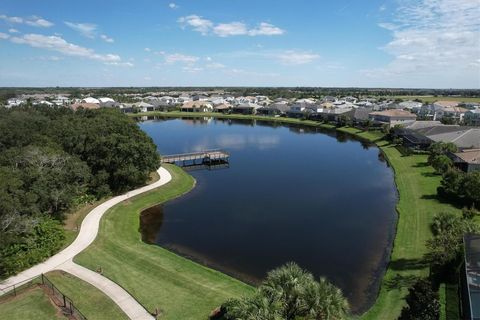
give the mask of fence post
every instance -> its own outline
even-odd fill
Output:
[[[42,272],[41,277],[42,283],[44,286],[45,282],[44,279],[44,275]]]
[[[16,296],[16,287],[14,284],[13,288],[14,292],[14,296]]]
[[[66,307],[66,299],[64,294],[62,292],[63,300],[63,306]]]

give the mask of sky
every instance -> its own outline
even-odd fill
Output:
[[[277,86],[360,87],[433,88],[480,88],[480,0],[191,0],[88,0],[76,1],[54,0],[1,0],[0,5],[0,86]]]

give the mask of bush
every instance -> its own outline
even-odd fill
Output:
[[[399,320],[438,320],[440,313],[440,305],[438,293],[434,291],[430,282],[424,278],[416,282],[409,290],[409,292],[406,298],[407,305],[402,310]]]

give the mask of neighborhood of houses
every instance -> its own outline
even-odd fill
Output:
[[[125,113],[143,113],[155,111],[167,112],[174,111],[205,113],[215,112],[220,113],[299,118],[342,124],[346,124],[369,129],[392,129],[393,135],[402,140],[404,146],[414,150],[425,150],[434,142],[450,142],[456,145],[459,152],[451,155],[452,159],[459,168],[467,172],[480,170],[480,104],[440,100],[432,103],[366,98],[325,96],[321,99],[306,98],[300,99],[291,99],[277,98],[272,100],[266,96],[235,96],[223,93],[213,94],[198,92],[153,92],[148,94],[123,94],[122,100],[134,101],[129,103],[118,102],[109,97],[92,97],[70,98],[68,94],[54,96],[42,94],[25,95],[7,100],[6,109],[24,104],[68,107],[74,110],[80,109],[116,108]]]

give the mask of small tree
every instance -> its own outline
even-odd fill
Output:
[[[437,156],[432,159],[431,164],[434,169],[439,173],[442,174],[446,172],[447,170],[453,166],[453,162],[450,158],[445,155],[442,154]]]
[[[409,292],[406,298],[407,306],[403,308],[399,320],[438,320],[440,313],[440,306],[438,294],[433,290],[430,282],[424,278],[416,282],[409,290]]]

